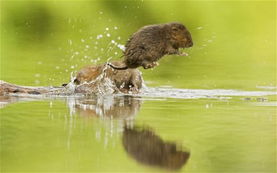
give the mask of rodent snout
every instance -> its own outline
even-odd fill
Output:
[[[188,46],[191,47],[193,46],[193,42],[191,40],[191,43],[190,41]]]
[[[189,41],[188,43],[187,41],[186,47],[192,47],[193,45],[193,41]]]

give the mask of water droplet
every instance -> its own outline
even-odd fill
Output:
[[[41,82],[39,80],[35,80],[35,84],[39,84]]]
[[[40,74],[38,73],[33,76],[37,77],[40,77]]]
[[[116,45],[119,46],[117,47],[124,51],[125,50],[125,46],[121,44]]]
[[[104,29],[107,31],[110,29],[108,27]]]
[[[96,39],[99,39],[103,37],[103,35],[101,34],[99,35],[97,35]]]
[[[108,37],[112,36],[108,33],[105,35]]]
[[[119,28],[116,26],[114,26],[114,29],[117,30]]]

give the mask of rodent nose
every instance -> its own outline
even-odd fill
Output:
[[[188,47],[192,47],[193,46],[193,42],[191,40],[188,45]]]

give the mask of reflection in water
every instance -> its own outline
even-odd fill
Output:
[[[95,134],[96,140],[104,143],[103,147],[107,146],[109,141],[113,142],[115,140],[109,138],[122,135],[122,141],[124,148],[129,155],[140,163],[152,166],[176,170],[180,169],[188,160],[190,156],[189,152],[181,150],[181,147],[178,147],[176,143],[164,141],[156,134],[148,128],[139,128],[137,127],[133,128],[134,119],[141,107],[141,99],[129,96],[104,96],[102,97],[92,98],[68,97],[59,99],[65,99],[69,109],[69,115],[65,117],[65,127],[68,131],[68,134],[66,144],[68,150],[71,150],[71,143],[73,131],[76,125],[77,116],[85,118],[90,117],[96,117],[100,120],[96,125]],[[3,107],[9,104],[21,101],[37,101],[44,98],[3,97],[0,97],[0,102]],[[50,100],[49,108],[52,109],[52,100]],[[105,126],[103,127],[103,122]]]
[[[131,156],[140,163],[145,164],[152,166],[158,166],[164,168],[175,170],[179,169],[189,160],[190,152],[180,150],[175,142],[167,142],[163,140],[156,134],[151,130],[146,128],[142,129],[136,128],[132,128],[133,121],[135,116],[138,112],[141,104],[141,100],[131,97],[126,96],[122,97],[115,97],[111,96],[109,97],[100,97],[96,99],[78,100],[75,99],[73,104],[73,100],[68,102],[71,107],[71,112],[75,112],[84,117],[96,116],[106,121],[112,119],[116,119],[121,125],[123,133],[123,144],[124,148],[127,152]],[[104,141],[107,141],[106,137]],[[112,130],[112,127],[109,128]],[[112,125],[113,123],[109,124]]]
[[[115,142],[114,137],[118,137],[124,129],[124,125],[132,126],[135,115],[137,115],[138,111],[140,110],[141,100],[133,97],[127,96],[121,96],[108,95],[101,97],[77,98],[71,97],[67,98],[67,106],[68,104],[70,114],[68,119],[66,119],[66,129],[68,129],[68,135],[67,146],[69,150],[70,148],[72,129],[76,120],[76,115],[84,119],[89,118],[95,117],[100,120],[94,127],[96,140],[104,143],[105,149],[109,145],[114,145],[113,142]]]
[[[132,97],[128,96],[117,97],[110,95],[111,96],[99,97],[98,97],[94,99],[85,99],[79,100],[77,99],[71,100],[69,106],[71,110],[71,112],[75,112],[76,111],[79,115],[84,116],[97,116],[100,118],[109,118],[126,119],[124,120],[132,119],[138,112],[140,108],[141,102],[141,101]],[[71,102],[74,101],[74,103]]]
[[[190,156],[189,152],[178,149],[177,144],[172,142],[167,142],[163,140],[150,129],[126,128],[125,129],[122,137],[124,148],[130,156],[137,160],[138,162],[152,166],[158,166],[164,168],[176,170],[181,168],[186,163]]]

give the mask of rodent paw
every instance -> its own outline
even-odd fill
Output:
[[[188,53],[182,52],[184,53],[180,53],[177,55],[182,56],[188,56]]]
[[[157,62],[153,62],[154,67],[155,66],[159,66],[159,63]]]

